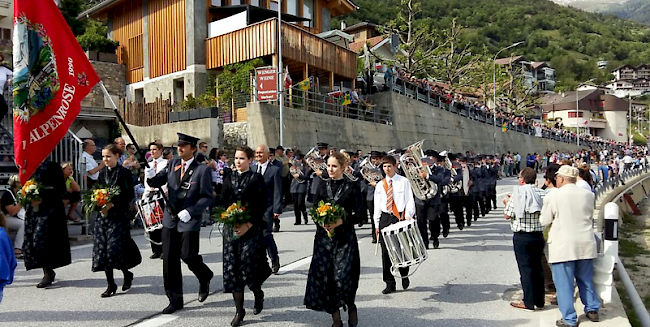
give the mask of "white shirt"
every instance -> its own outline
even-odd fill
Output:
[[[194,157],[190,158],[189,160],[185,161],[184,162],[181,158],[181,162],[184,167],[183,166],[183,171],[187,172],[189,165],[193,162],[194,158]]]
[[[580,179],[576,181],[575,185],[588,191],[593,192],[592,188],[591,187],[587,181]]]
[[[156,168],[154,173],[156,174],[165,169],[168,163],[168,160],[164,159],[162,155],[157,159],[152,160],[154,161],[149,162],[149,169],[153,170],[154,166],[154,162],[155,164],[156,162],[155,167]],[[148,197],[149,193],[155,189],[151,187],[148,184],[147,180],[145,178],[145,190],[143,196],[144,197]],[[161,188],[165,193],[167,190],[167,185],[165,185]]]
[[[625,164],[629,164],[633,162],[633,160],[631,156],[627,155],[625,157],[624,155],[623,161]]]
[[[4,89],[6,84],[8,80],[12,78],[13,74],[12,71],[7,68],[3,66],[0,66],[0,94],[4,95]]]
[[[270,161],[268,159],[265,163],[261,164],[258,161],[257,164],[256,171],[254,172],[258,172],[262,174],[263,175],[265,174],[265,170],[266,171]],[[261,171],[259,170],[260,168],[258,167],[261,167]]]
[[[93,157],[93,156],[84,151],[82,154],[82,158],[86,160],[82,160],[82,162],[85,161],[86,166],[85,170],[86,172],[90,171],[94,169],[98,166],[98,164],[94,158]],[[87,177],[93,180],[93,181],[97,181],[99,175],[99,171],[93,174],[87,174]],[[81,171],[81,167],[79,167],[80,172]]]
[[[395,174],[392,178],[393,196],[394,202],[399,212],[403,212],[405,217],[409,217],[411,218],[415,217],[415,204],[412,189],[409,180],[401,175]],[[392,212],[387,209],[387,196],[386,191],[384,188],[383,181],[380,181],[375,188],[374,199],[374,208],[373,217],[376,227],[379,226],[380,217],[382,212],[392,214]],[[386,182],[390,183],[391,178],[386,177]]]

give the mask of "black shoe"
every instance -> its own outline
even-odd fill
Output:
[[[170,303],[166,308],[162,310],[162,314],[171,314],[179,310],[183,309],[183,305],[182,303],[178,305],[177,305]]]
[[[259,295],[255,295],[255,301],[253,314],[256,315],[257,315],[262,312],[263,308],[264,299],[264,295],[263,291],[260,291],[261,294],[258,296]]]
[[[359,222],[358,225],[358,227],[363,227],[364,223],[365,222]]]
[[[278,225],[274,225],[273,229],[273,233],[276,233],[280,231],[280,226]]]
[[[434,237],[432,236],[428,239],[430,240],[434,240]]]
[[[236,326],[240,326],[242,323],[246,313],[243,309],[241,313],[237,312],[235,316],[231,322],[231,326],[235,327]]]
[[[162,257],[162,254],[160,253],[154,253],[148,258],[153,259],[157,259]]]
[[[206,280],[208,281],[204,281],[200,283],[200,286],[198,296],[198,301],[200,302],[204,302],[207,298],[209,294],[209,288],[210,282],[213,276]]]
[[[377,242],[377,239],[372,239],[371,243],[374,244],[378,243]]]
[[[449,234],[449,230],[443,230],[443,234],[442,232],[444,238],[448,238],[447,237]]]
[[[599,315],[597,311],[590,311],[586,313],[586,316],[590,321],[595,322],[599,322]]]
[[[467,227],[470,227],[472,224],[472,220],[471,219],[467,221]]]
[[[464,229],[464,225],[458,225],[458,227],[457,225],[458,229],[462,231]]]
[[[410,285],[410,281],[408,277],[407,278],[403,278],[402,281],[402,286],[404,290],[408,289],[408,288]]]
[[[272,260],[272,272],[273,274],[277,274],[280,268],[279,258],[277,258]]]
[[[124,277],[124,283],[122,289],[122,291],[126,291],[130,289],[132,285],[133,277],[134,279],[134,274],[128,271],[127,272]]]
[[[578,325],[570,325],[566,323],[563,319],[560,319],[556,321],[556,326],[561,327],[575,327]]]
[[[41,282],[36,285],[37,288],[45,288],[52,285],[56,275],[53,271],[48,279],[48,277],[46,276],[44,276]]]
[[[427,250],[431,248],[430,247],[429,243],[426,243],[425,246]]]
[[[474,221],[477,221],[478,217],[479,216],[475,216],[474,219]]]
[[[299,222],[295,222],[294,225],[301,225],[301,223]]]
[[[357,309],[356,305],[351,305],[353,306],[348,307],[348,326],[351,327],[356,327],[358,324],[358,318]]]
[[[115,284],[111,284],[110,286],[109,284],[106,290],[106,291],[101,294],[101,297],[104,298],[110,297],[115,294],[117,289],[117,285]]]
[[[396,291],[396,287],[395,284],[388,284],[387,282],[386,287],[383,291],[382,289],[382,294],[388,294],[392,293]]]
[[[433,243],[433,245],[434,249],[438,249],[439,247],[439,242],[438,240],[434,240]]]
[[[308,219],[305,218],[304,220],[304,224],[307,225],[308,223]]]

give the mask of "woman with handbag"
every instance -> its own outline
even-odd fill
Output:
[[[243,307],[244,303],[244,286],[248,286],[255,296],[254,315],[258,314],[263,310],[264,294],[261,288],[262,284],[272,273],[266,257],[266,247],[263,241],[263,231],[268,224],[262,219],[267,207],[267,191],[262,175],[249,170],[254,156],[253,150],[247,146],[243,146],[236,149],[234,161],[236,170],[224,177],[219,203],[226,207],[239,202],[246,208],[250,216],[250,221],[233,228],[224,225],[223,250],[223,274],[224,292],[233,294],[236,310],[236,314],[230,326],[240,326],[246,313]]]
[[[0,199],[0,208],[6,217],[6,225],[7,230],[15,231],[16,233],[14,244],[14,253],[17,259],[22,259],[23,257],[22,249],[24,240],[25,214],[25,209],[17,201],[16,196],[21,188],[20,180],[19,180],[18,175],[12,175],[9,180],[9,189],[5,191]]]

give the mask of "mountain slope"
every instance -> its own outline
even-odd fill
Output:
[[[525,44],[505,53],[501,56],[524,54],[529,60],[542,61],[549,61],[556,71],[560,86],[571,86],[592,78],[605,78],[595,63],[599,60],[608,60],[610,69],[623,63],[638,64],[650,61],[650,29],[646,26],[609,15],[587,12],[569,7],[564,7],[548,0],[438,0],[434,1],[424,0],[422,4],[422,12],[417,18],[416,24],[426,24],[441,28],[448,28],[454,18],[465,27],[464,41],[472,44],[474,53],[487,52],[493,55],[502,48],[519,41],[526,40]],[[362,21],[384,24],[396,16],[400,0],[354,0],[360,9],[343,17],[333,20],[332,26],[339,26],[340,18],[349,25]]]
[[[596,12],[601,12],[607,10],[610,6],[615,5],[619,5],[625,2],[627,0],[551,0],[556,3],[565,6],[569,6],[587,11]]]
[[[621,18],[635,21],[646,24],[650,24],[650,0],[630,0],[622,4],[612,5],[603,12],[613,14]]]

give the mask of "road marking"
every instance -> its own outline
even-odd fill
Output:
[[[135,327],[157,327],[163,325],[172,321],[178,318],[179,318],[179,316],[173,315],[162,315],[162,314],[148,320],[146,320],[135,325],[132,326]]]
[[[311,262],[312,256],[310,256],[299,260],[287,265],[280,268],[277,274],[282,275],[287,273],[298,268]]]

